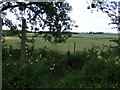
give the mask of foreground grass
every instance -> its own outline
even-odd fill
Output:
[[[120,77],[119,79],[120,73],[120,58],[119,54],[117,54],[116,50],[110,48],[110,47],[103,46],[101,47],[92,47],[91,49],[87,49],[81,52],[78,52],[70,54],[71,55],[61,53],[45,48],[34,50],[31,48],[27,49],[27,56],[25,64],[25,66],[22,71],[19,68],[19,54],[20,50],[18,49],[7,48],[3,48],[3,88],[120,88]]]

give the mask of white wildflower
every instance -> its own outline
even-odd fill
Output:
[[[52,65],[55,66],[55,64]]]
[[[98,53],[97,51],[97,55],[100,55],[101,54],[100,50]]]
[[[38,59],[35,61],[38,62]]]
[[[54,68],[50,68],[51,71],[55,69]]]
[[[42,58],[42,55],[40,53],[39,57]]]
[[[105,61],[106,63],[108,59],[105,59]]]
[[[32,64],[33,64],[33,62],[29,63]]]
[[[26,53],[27,56],[30,54]]]
[[[118,56],[117,55],[116,59],[119,59],[120,57]]]
[[[97,55],[100,55],[101,54],[101,50],[100,49],[96,49]]]
[[[116,65],[120,63],[118,62],[117,60],[115,63]]]
[[[7,63],[7,66],[11,64]]]
[[[98,54],[98,58],[101,59],[103,57],[99,55]]]
[[[114,63],[117,65],[120,65],[120,59]]]
[[[31,60],[28,61],[31,62]]]
[[[28,50],[25,51],[28,52]]]
[[[9,56],[12,56],[10,53]]]
[[[15,65],[16,65],[16,63],[12,63]]]

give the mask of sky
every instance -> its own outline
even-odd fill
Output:
[[[107,14],[101,12],[101,11],[98,12],[95,10],[94,9],[92,14],[90,9],[89,11],[87,8],[88,4],[89,3],[92,1],[88,0],[90,1],[87,0],[67,0],[72,7],[73,9],[71,13],[69,14],[72,19],[76,21],[76,23],[79,27],[80,28],[75,28],[71,31],[76,32],[91,32],[89,31],[96,32],[108,32],[117,33],[117,29],[110,29],[116,25],[109,25],[107,24],[111,22],[109,16],[108,18]],[[87,2],[85,1],[88,1],[88,3]]]
[[[72,20],[76,21],[76,24],[80,27],[76,28],[73,28],[72,32],[92,32],[90,31],[95,32],[103,32],[118,33],[117,30],[118,29],[110,29],[116,25],[109,25],[107,24],[111,22],[109,16],[108,18],[107,14],[100,12],[102,11],[97,12],[96,10],[93,10],[93,13],[90,12],[92,11],[87,9],[88,3],[91,3],[91,0],[66,0],[72,7],[73,9],[69,15],[70,16]],[[19,23],[17,22],[16,21],[17,20],[14,20],[15,18],[15,16],[9,13],[9,16],[8,16],[12,21],[13,19],[15,22],[16,23]],[[4,26],[3,28],[5,28]]]

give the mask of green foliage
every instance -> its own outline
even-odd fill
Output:
[[[59,80],[59,84],[58,87],[75,88],[116,88],[120,86],[119,77],[120,73],[119,68],[120,70],[120,64],[116,64],[116,61],[117,63],[119,59],[120,61],[120,57],[115,55],[116,54],[110,54],[112,53],[108,50],[106,53],[105,51],[101,51],[102,50],[98,47],[95,47],[86,52],[84,52],[84,56],[82,53],[81,57],[84,57],[84,63],[82,67],[82,69],[77,66],[79,64],[80,66],[81,62],[82,61],[78,61],[76,64],[76,67],[74,68],[78,68],[76,70],[72,69],[72,72],[70,72],[63,77]],[[104,56],[99,57],[101,56],[100,55],[102,53],[104,52]],[[98,55],[98,49],[99,51],[100,49],[100,54]],[[98,57],[96,56],[98,56],[100,56]],[[74,59],[75,61],[75,58]]]
[[[76,25],[73,24],[75,23],[68,15],[68,14],[72,9],[68,2],[5,2],[0,4],[2,6],[1,11],[2,9],[2,15],[4,19],[3,21],[3,25],[4,25],[10,28],[10,29],[18,34],[20,34],[18,28],[21,28],[22,26],[21,24],[17,25],[17,24],[14,25],[12,20],[9,20],[8,16],[7,18],[7,14],[10,12],[12,13],[17,17],[15,17],[19,22],[22,18],[26,19],[27,23],[26,21],[27,24],[28,22],[30,27],[26,26],[26,29],[31,30],[35,30],[33,31],[37,32],[41,30],[45,30],[46,26],[51,34],[45,34],[44,38],[49,41],[53,43],[58,43],[65,42],[66,39],[70,37],[70,34],[66,33],[68,31],[72,30],[72,27]],[[5,10],[9,10],[9,12],[4,12]],[[35,26],[37,25],[38,27]]]
[[[120,58],[114,50],[109,47],[103,46],[95,46],[90,49],[87,49],[81,52],[77,52],[69,55],[70,58],[68,58],[67,54],[61,54],[60,52],[56,52],[46,47],[34,50],[30,48],[27,49],[27,55],[24,69],[21,72],[19,69],[19,54],[19,50],[13,49],[12,47],[4,49],[3,54],[3,59],[4,57],[3,64],[3,88],[52,88],[120,88],[120,78],[119,80],[120,72]],[[31,54],[32,50],[34,52]],[[9,56],[5,56],[5,54],[7,55]]]
[[[3,36],[16,36],[17,35],[19,31],[9,30],[3,30],[2,32]]]
[[[112,48],[116,49],[115,50],[115,52],[116,50],[119,56],[120,56],[119,52],[120,54],[120,37],[117,38],[119,39],[109,40],[116,43],[118,45]]]

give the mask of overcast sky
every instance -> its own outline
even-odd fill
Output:
[[[109,16],[108,18],[107,14],[103,14],[103,13],[99,11],[98,13],[95,9],[93,13],[91,13],[91,11],[87,9],[88,4],[87,3],[86,1],[90,2],[90,0],[67,0],[72,7],[73,7],[73,11],[69,14],[74,21],[75,19],[77,26],[78,24],[79,28],[75,28],[74,27],[73,32],[91,32],[89,31],[96,32],[108,32],[117,33],[117,29],[110,29],[114,26],[113,25],[109,25],[107,24],[111,22]]]
[[[92,0],[65,0],[71,5],[73,9],[71,13],[69,13],[69,16],[73,19],[71,20],[75,20],[77,25],[80,27],[76,28],[73,28],[72,32],[91,32],[89,31],[96,32],[108,32],[117,33],[117,29],[110,29],[114,26],[113,25],[109,25],[107,24],[111,22],[109,16],[108,18],[107,14],[105,14],[99,11],[98,13],[95,9],[93,13],[91,13],[91,11],[87,9],[88,3],[87,5],[86,1],[90,2]],[[14,20],[15,19],[14,15],[13,15],[9,13],[9,14],[8,18],[9,16],[11,20]],[[14,22],[17,23],[19,22]]]

